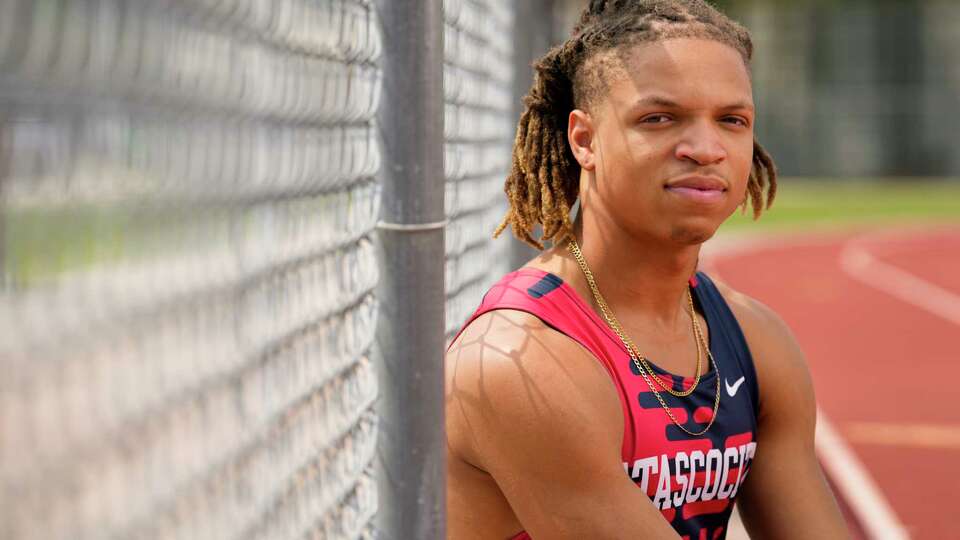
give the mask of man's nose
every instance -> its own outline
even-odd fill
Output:
[[[715,164],[721,162],[728,156],[717,126],[713,125],[712,121],[698,120],[689,126],[676,148],[676,157],[681,160],[692,161],[702,166]]]

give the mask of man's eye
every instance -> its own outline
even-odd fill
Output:
[[[663,123],[668,121],[671,119],[668,115],[658,114],[653,114],[655,115],[650,115],[643,118],[641,120],[642,123]]]
[[[748,127],[749,125],[748,121],[743,118],[733,116],[735,117],[728,117],[724,118],[725,123],[726,122],[745,127]]]

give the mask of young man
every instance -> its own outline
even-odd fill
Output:
[[[699,248],[736,208],[750,199],[756,215],[773,200],[776,178],[773,162],[753,138],[754,109],[749,69],[752,46],[747,31],[700,0],[599,0],[590,3],[571,39],[541,59],[514,146],[514,167],[505,187],[512,207],[505,221],[522,240],[543,248],[532,232],[538,224],[554,246],[496,284],[447,352],[448,526],[450,539],[572,539],[723,538],[735,500],[750,534],[758,538],[846,538],[846,528],[814,455],[815,400],[803,355],[783,322],[765,306],[696,272]],[[570,223],[570,207],[579,199],[577,219]]]

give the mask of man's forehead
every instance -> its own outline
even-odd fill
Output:
[[[741,54],[734,48],[719,41],[703,38],[678,37],[651,41],[646,41],[608,51],[614,63],[627,70],[634,71],[640,69],[654,69],[660,71],[667,71],[687,69],[692,65],[700,65],[705,66],[726,63],[727,67],[734,66],[747,73],[747,65]]]
[[[748,69],[737,52],[724,44],[705,40],[689,40],[682,47],[677,44],[651,43],[612,53],[602,60],[608,97],[622,105],[643,101],[649,105],[682,106],[686,100],[709,101],[712,105],[728,107],[738,104],[752,109],[753,104],[751,83]]]

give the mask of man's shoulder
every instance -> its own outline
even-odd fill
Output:
[[[770,403],[781,401],[779,396],[802,390],[801,400],[812,400],[813,394],[809,371],[805,357],[795,336],[783,318],[771,308],[754,298],[720,281],[714,281],[718,289],[737,319],[749,347],[757,373],[761,396],[761,409],[764,402]]]
[[[457,338],[451,343],[447,355],[456,352],[462,355],[469,349],[485,343],[497,344],[499,349],[510,350],[536,335],[537,339],[553,341],[558,340],[564,336],[548,325],[541,319],[532,313],[518,309],[501,308],[491,310],[481,314],[464,326]]]
[[[602,374],[602,365],[578,342],[550,325],[534,314],[516,309],[495,309],[482,314],[468,324],[451,345],[446,355],[447,369],[455,367],[466,369],[481,363],[488,374],[493,370],[504,375],[507,379],[504,384],[519,381],[518,377],[534,374],[544,377],[549,377],[558,370],[566,373],[584,370]]]
[[[735,289],[721,280],[713,279],[717,288],[736,318],[747,339],[749,345],[753,348],[754,343],[773,346],[780,345],[790,345],[796,341],[788,325],[778,313],[760,301],[746,294]]]
[[[497,444],[493,440],[516,441],[520,435],[514,429],[520,429],[531,438],[531,444],[550,443],[555,439],[575,435],[579,425],[570,418],[606,418],[610,422],[601,422],[613,433],[622,432],[622,414],[612,382],[601,364],[580,344],[550,326],[532,314],[516,310],[500,309],[481,314],[468,325],[447,352],[445,361],[448,435],[452,449],[468,462],[484,469],[484,443]]]

